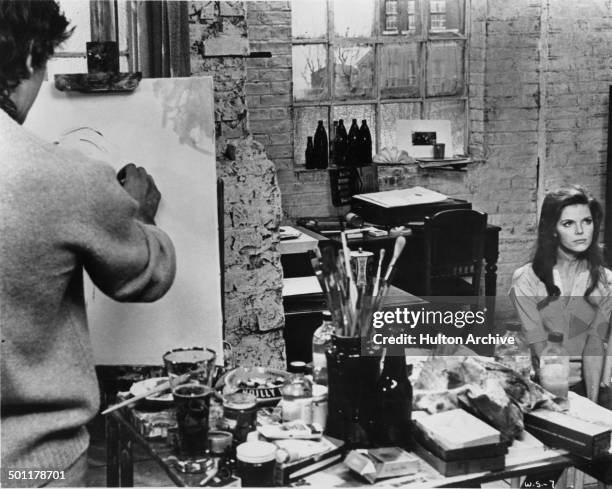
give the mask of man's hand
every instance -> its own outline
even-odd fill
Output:
[[[147,224],[155,224],[154,220],[158,207],[161,198],[161,194],[157,188],[152,177],[146,171],[143,167],[137,167],[132,162],[121,169],[117,175],[117,179],[124,188],[139,204],[139,213],[138,218],[143,222]]]

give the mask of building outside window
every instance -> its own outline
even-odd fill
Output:
[[[374,151],[396,145],[395,124],[397,119],[443,119],[452,121],[453,145],[457,153],[465,153],[467,145],[467,109],[468,98],[466,78],[467,35],[465,29],[466,1],[460,0],[292,0],[292,39],[294,138],[294,161],[297,168],[303,165],[307,136],[313,136],[318,120],[323,120],[328,132],[334,120],[343,119],[348,128],[352,119],[366,119],[372,132]]]
[[[431,0],[430,4],[431,26],[431,31],[441,31],[446,30],[446,0]]]
[[[79,73],[87,73],[86,42],[93,40],[115,40],[119,41],[120,59],[120,70],[125,72],[131,70],[128,48],[129,27],[129,0],[106,0],[94,2],[79,0],[57,0],[60,7],[75,28],[73,35],[62,45],[57,49],[53,58],[47,64],[47,78],[52,81],[55,74]]]

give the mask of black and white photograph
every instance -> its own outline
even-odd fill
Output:
[[[0,450],[1,487],[446,487],[602,489],[612,484],[612,0],[0,0]]]

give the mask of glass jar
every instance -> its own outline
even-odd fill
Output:
[[[312,354],[313,380],[315,384],[323,385],[327,385],[327,368],[326,351],[331,347],[331,337],[335,330],[334,327],[331,313],[328,311],[323,311],[322,316],[322,323],[314,332],[312,340]]]
[[[298,420],[308,423],[312,423],[312,402],[313,386],[311,381],[302,374],[294,374],[287,379],[281,388],[282,399],[280,404],[282,413],[281,416],[283,422]]]
[[[568,399],[570,366],[569,363],[569,354],[562,344],[564,337],[562,333],[553,332],[549,333],[547,344],[540,356],[540,369],[539,376],[542,387],[550,392],[557,397]]]

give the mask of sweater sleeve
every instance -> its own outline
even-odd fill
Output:
[[[110,166],[97,162],[88,162],[77,166],[76,170],[80,175],[82,201],[67,227],[71,230],[70,234],[79,248],[83,257],[83,264],[92,281],[100,290],[113,299],[123,302],[148,302],[156,300],[164,295],[173,283],[176,270],[175,250],[169,236],[156,226],[144,224],[137,219],[138,204],[117,182],[114,170]]]

